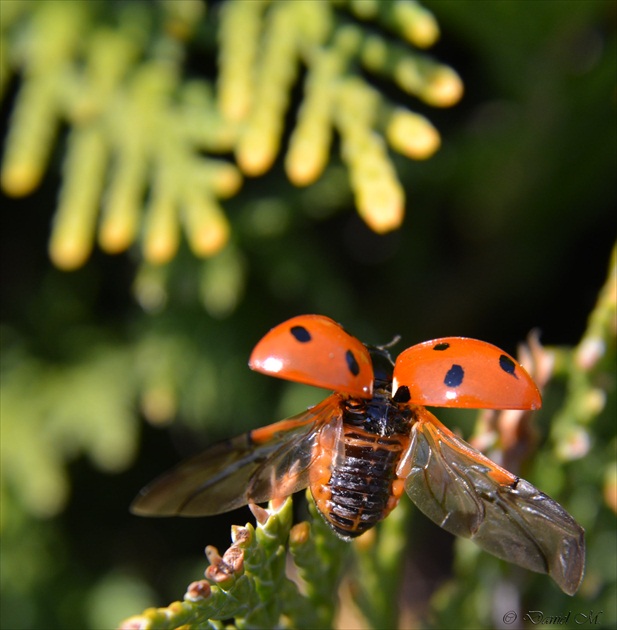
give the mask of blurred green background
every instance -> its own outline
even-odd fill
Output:
[[[538,328],[545,345],[573,347],[579,342],[606,276],[615,236],[617,143],[616,132],[616,6],[614,1],[491,2],[466,0],[428,0],[423,3],[437,18],[443,35],[430,53],[457,70],[466,85],[464,99],[453,108],[434,111],[386,84],[378,86],[395,99],[426,114],[443,135],[441,151],[425,163],[393,158],[408,196],[403,228],[383,236],[372,233],[357,216],[336,151],[322,180],[308,189],[295,189],[285,177],[281,158],[265,176],[246,181],[239,195],[223,203],[233,230],[230,245],[212,260],[196,260],[183,244],[174,261],[161,268],[145,266],[135,251],[113,257],[96,251],[84,267],[69,273],[50,264],[47,247],[60,179],[62,136],[42,185],[28,198],[2,198],[2,331],[2,628],[105,629],[148,606],[161,606],[181,597],[187,583],[202,576],[204,545],[229,546],[229,525],[252,519],[247,509],[211,520],[141,519],[128,514],[128,505],[141,486],[182,458],[219,439],[279,420],[322,398],[325,394],[251,373],[246,364],[253,345],[272,326],[297,313],[328,314],[366,343],[384,343],[400,333],[399,349],[437,336],[464,335],[491,341],[513,354],[532,328]],[[587,530],[589,553],[586,583],[573,599],[563,596],[547,577],[526,575],[520,610],[542,610],[547,615],[602,612],[595,627],[614,627],[616,620],[616,517],[602,498],[608,475],[617,475],[613,365],[605,374],[606,407],[587,427],[592,445],[583,459],[560,463],[552,454],[550,411],[560,409],[567,387],[556,386],[538,416],[539,446],[524,473],[530,481],[559,500]],[[493,576],[509,570],[492,558],[473,556],[469,570],[464,549],[453,548],[453,539],[411,510],[409,554],[402,583],[403,627],[497,627],[493,611],[512,600],[497,590]],[[186,60],[187,73],[216,75],[215,51],[197,51]],[[12,78],[1,106],[6,130],[20,78]],[[464,414],[461,425],[468,436],[474,415]],[[459,416],[439,414],[449,424]],[[217,2],[206,17],[215,20]]]

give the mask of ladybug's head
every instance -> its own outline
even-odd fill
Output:
[[[371,346],[367,345],[370,355],[372,363],[374,375],[374,389],[391,389],[393,370],[394,365],[386,346]]]

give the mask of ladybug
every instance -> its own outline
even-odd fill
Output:
[[[549,574],[564,592],[574,595],[583,577],[585,552],[584,530],[559,504],[527,482],[491,461],[445,427],[425,406],[503,409],[539,409],[542,398],[533,380],[516,360],[490,343],[463,337],[440,338],[415,345],[402,352],[394,364],[386,347],[364,345],[333,320],[321,315],[299,315],[271,329],[253,350],[248,367],[264,374],[334,390],[325,400],[297,416],[255,430],[212,447],[181,464],[143,489],[130,507],[135,514],[149,516],[204,516],[222,513],[244,505],[284,497],[309,486],[319,512],[338,537],[350,541],[381,521],[395,508],[404,490],[421,511],[446,531],[470,539],[495,556],[536,572]]]

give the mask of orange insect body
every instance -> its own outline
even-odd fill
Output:
[[[492,462],[442,425],[424,406],[508,409],[538,409],[542,397],[532,379],[514,359],[493,345],[473,339],[450,337],[422,343],[403,351],[394,364],[385,348],[364,345],[327,316],[302,315],[274,327],[256,346],[249,361],[250,368],[273,376],[335,390],[327,399],[297,416],[251,432],[215,446],[175,468],[142,490],[131,507],[137,515],[215,515],[244,505],[283,497],[309,486],[320,513],[338,536],[349,541],[384,519],[397,504],[404,490],[426,515],[452,534],[470,538],[491,554],[534,571],[548,573],[566,593],[574,594],[583,578],[585,550],[583,530],[561,506],[533,486]]]
[[[319,511],[339,537],[348,540],[361,534],[385,518],[397,504],[403,489],[401,479],[397,473],[402,458],[409,447],[409,437],[413,414],[408,411],[401,411],[391,406],[387,430],[375,422],[374,415],[387,413],[388,402],[377,395],[369,405],[352,401],[341,401],[342,415],[340,426],[341,433],[333,447],[328,439],[324,445],[320,439],[317,444],[316,466],[309,470],[309,485]]]

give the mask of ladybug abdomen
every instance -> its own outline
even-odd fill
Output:
[[[406,435],[396,434],[388,436],[376,435],[361,427],[344,425],[342,439],[344,450],[339,448],[339,456],[332,462],[332,450],[326,445],[319,458],[322,463],[314,467],[311,483],[311,491],[320,512],[339,537],[349,539],[359,536],[385,518],[396,505],[403,488],[403,482],[397,479],[396,470],[402,454],[408,444],[409,439]]]

